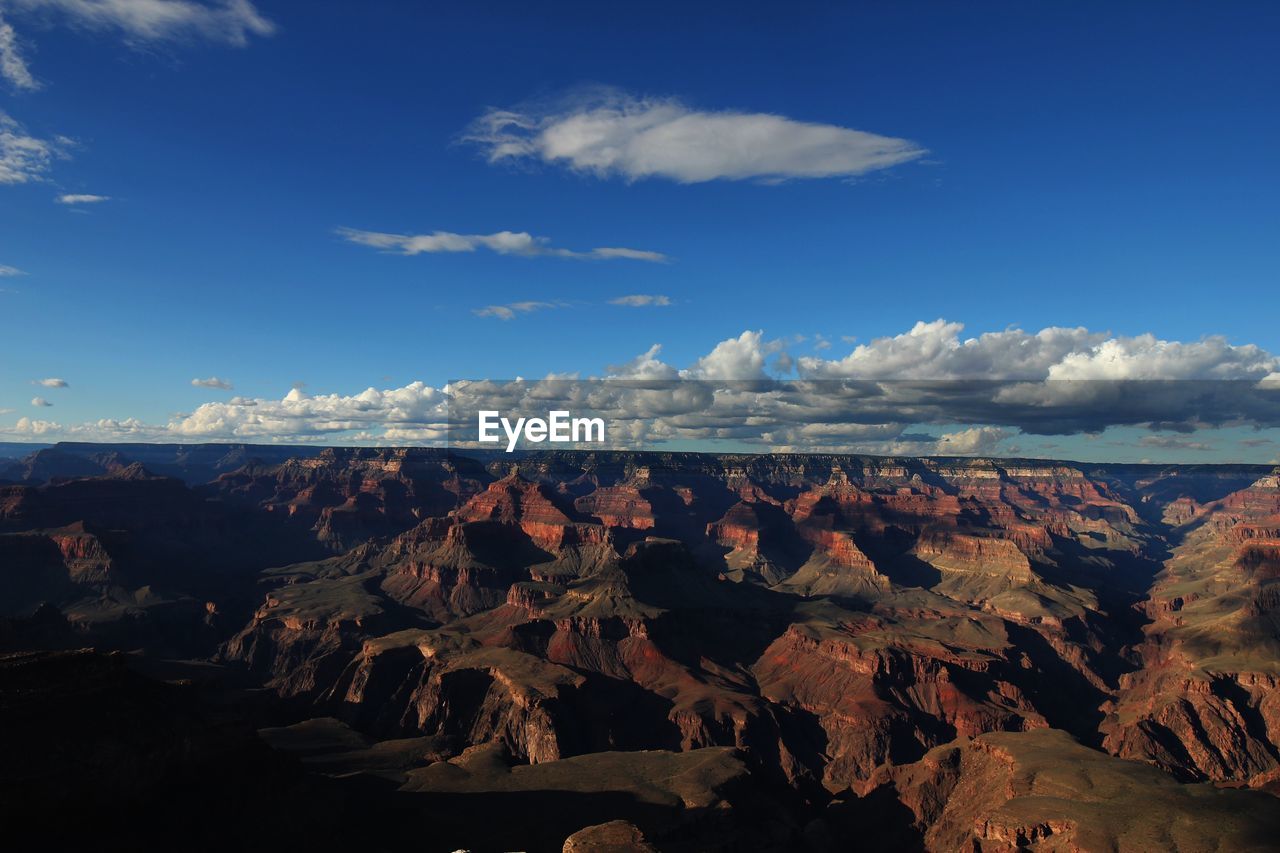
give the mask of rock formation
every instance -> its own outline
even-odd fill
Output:
[[[460,812],[536,789],[553,802],[589,803],[580,823],[551,821],[527,842],[540,850],[615,842],[622,849],[710,849],[708,838],[741,839],[744,826],[778,849],[840,849],[859,831],[848,821],[873,813],[884,845],[938,849],[1248,849],[1280,784],[1280,486],[1270,469],[1239,466],[1106,466],[1009,460],[554,452],[517,457],[398,449],[330,449],[285,459],[252,459],[191,486],[101,449],[97,474],[0,487],[0,641],[143,649],[143,660],[195,657],[267,691],[272,731],[316,717],[354,746],[332,764],[394,784],[429,811],[455,800]],[[1150,797],[1151,816],[1134,835],[1096,793],[1130,786]],[[1196,811],[1243,816],[1210,831],[1183,825]],[[277,733],[267,739],[286,751],[303,737]],[[671,787],[676,778],[699,780],[683,794]],[[521,838],[497,832],[494,844],[521,845]],[[760,815],[726,817],[751,801]]]

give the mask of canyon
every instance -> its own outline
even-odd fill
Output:
[[[290,843],[486,850],[1267,850],[1280,835],[1280,478],[1272,466],[1095,464],[1039,460],[549,450],[529,453],[424,449],[59,444],[0,466],[0,724],[9,759],[0,782],[6,822],[35,825],[74,798],[133,842],[170,824],[130,818],[166,805],[170,820],[244,814],[209,831],[229,844],[263,822]],[[293,827],[300,802],[319,819]]]

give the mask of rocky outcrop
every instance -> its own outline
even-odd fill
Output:
[[[227,647],[227,659],[247,661],[279,690],[384,736],[427,735],[462,744],[497,742],[520,761],[551,761],[624,743],[637,748],[733,746],[763,757],[789,785],[862,791],[881,766],[913,761],[938,744],[991,732],[1059,727],[1096,740],[1100,705],[1113,700],[1128,662],[1129,623],[1112,626],[1111,610],[1134,606],[1136,567],[1156,533],[1109,485],[1075,467],[946,462],[762,466],[700,457],[697,468],[591,462],[576,469],[563,453],[512,465],[452,511],[292,577]],[[293,615],[309,588],[317,601],[358,593],[310,621]],[[1249,539],[1251,571],[1266,573],[1264,540]],[[652,534],[683,529],[677,540]]]
[[[1280,487],[1275,476],[1264,476],[1248,487],[1209,504],[1184,526],[1187,533],[1153,586],[1148,608],[1150,619],[1141,648],[1142,668],[1121,677],[1119,693],[1104,727],[1106,748],[1117,755],[1149,762],[1183,778],[1265,786],[1280,779],[1280,659],[1275,654],[1280,603],[1280,541],[1270,535],[1280,524]]]
[[[562,849],[563,853],[656,853],[656,848],[647,842],[642,831],[632,823],[624,820],[616,820],[585,828],[574,833],[565,842]]]
[[[370,538],[396,535],[427,518],[444,515],[483,488],[490,478],[483,468],[440,451],[421,449],[326,448],[313,457],[289,459],[276,464],[252,463],[222,475],[205,487],[210,493],[292,519],[295,524],[310,528],[317,539],[335,551],[343,551]]]
[[[513,764],[499,746],[475,746],[456,758],[413,771],[402,791],[451,798],[460,808],[479,809],[504,803],[506,820],[498,822],[510,829],[489,844],[492,849],[558,849],[564,839],[580,832],[591,838],[643,835],[658,847],[718,851],[741,849],[784,850],[795,832],[780,803],[763,793],[739,752],[724,747],[685,752],[653,751],[626,753],[609,751],[532,765]],[[436,828],[438,837],[453,847],[463,846],[467,840],[496,834],[447,825]],[[629,831],[615,824],[606,832],[599,824],[622,820],[634,826]]]
[[[999,620],[986,620],[980,631],[986,645],[939,644],[930,635],[938,626],[887,619],[868,618],[824,626],[819,620],[793,625],[768,648],[752,668],[764,698],[814,719],[825,734],[827,763],[822,769],[822,783],[833,792],[853,786],[858,791],[882,764],[910,762],[934,745],[991,731],[1024,730],[1048,725],[1016,683],[1023,677]],[[929,618],[945,624],[947,617],[940,613]]]
[[[865,837],[874,840],[877,832],[892,832],[884,810],[877,815],[869,810],[877,792],[892,796],[910,811],[910,828],[899,826],[898,843],[914,834],[920,845],[931,851],[1013,851],[1026,849],[1064,851],[1227,850],[1258,851],[1270,849],[1280,828],[1280,813],[1271,797],[1261,793],[1179,783],[1155,769],[1109,757],[1080,745],[1063,732],[1044,729],[1025,733],[993,733],[935,748],[917,763],[880,770],[873,783],[876,787],[863,805],[843,813],[832,809],[831,823],[861,819]]]
[[[719,748],[752,770],[724,783],[763,791],[817,820],[787,826],[781,848],[840,849],[858,830],[841,827],[842,814],[875,807],[902,846],[979,849],[1133,843],[1089,807],[1038,808],[1046,794],[1027,773],[1051,745],[1067,761],[1084,749],[1106,786],[1110,767],[1136,768],[1135,786],[1159,779],[1280,788],[1276,611],[1280,603],[1280,503],[1274,476],[1244,471],[983,460],[602,453],[464,456],[434,451],[336,449],[297,459],[244,465],[195,490],[132,463],[95,478],[0,487],[0,574],[6,599],[59,618],[60,644],[74,633],[156,654],[156,640],[103,632],[105,624],[193,625],[222,665],[267,688],[289,715],[331,717],[363,738],[359,751],[402,783],[431,769],[433,803],[448,779],[466,788],[484,764],[473,802],[508,803],[511,778],[605,754],[632,773],[654,754],[688,756]],[[604,809],[538,842],[555,849],[579,829],[628,819],[658,848],[706,840],[703,808],[721,808],[714,797],[687,814],[673,800],[652,811]],[[1033,738],[1050,728],[1117,755]],[[165,640],[165,657],[192,656],[196,643]],[[585,791],[570,791],[555,803],[598,804]],[[400,748],[431,750],[430,768]],[[1066,805],[1093,803],[1086,787]],[[22,625],[4,636],[36,636]]]
[[[311,577],[301,582],[289,583],[267,594],[264,604],[255,612],[251,621],[225,644],[221,657],[225,660],[240,662],[246,665],[282,696],[314,696],[332,684],[361,645],[363,636],[388,630],[392,626],[377,596],[369,592],[370,576],[358,575],[331,577]]]

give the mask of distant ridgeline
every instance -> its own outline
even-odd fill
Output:
[[[44,482],[58,478],[71,478],[105,475],[137,463],[153,474],[178,478],[189,484],[208,482],[222,473],[237,469],[251,462],[277,464],[291,458],[310,458],[322,452],[321,447],[216,443],[184,444],[60,442],[54,445],[0,444],[0,481],[23,482]]]

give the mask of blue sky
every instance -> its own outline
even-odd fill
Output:
[[[428,4],[188,0],[168,23],[104,11],[94,0],[0,0],[12,58],[0,98],[11,136],[47,143],[50,156],[23,179],[0,183],[0,266],[23,273],[1,276],[0,432],[24,417],[71,425],[107,418],[157,424],[229,396],[280,400],[297,381],[311,394],[348,394],[465,377],[600,373],[660,344],[662,362],[686,368],[744,330],[760,330],[775,354],[837,360],[862,344],[941,318],[965,326],[958,339],[987,332],[1085,326],[1093,332],[1190,344],[1212,335],[1275,354],[1280,218],[1280,66],[1274,59],[1280,8],[1270,3],[1088,3],[702,4]],[[603,105],[626,112],[668,107],[696,119],[764,115],[894,139],[905,162],[817,177],[797,176],[803,151],[774,176],[721,175],[694,183],[616,163],[603,171],[530,153],[491,163],[492,143],[475,142],[477,121],[497,108],[546,125]],[[341,228],[386,235],[526,233],[547,240],[535,250],[399,253],[345,238]],[[660,253],[666,260],[559,256],[605,247]],[[640,294],[668,304],[616,305],[609,300]],[[227,380],[233,391],[191,385],[210,376]],[[62,195],[107,196],[100,202],[56,203]],[[65,389],[31,385],[50,376],[67,380]]]

